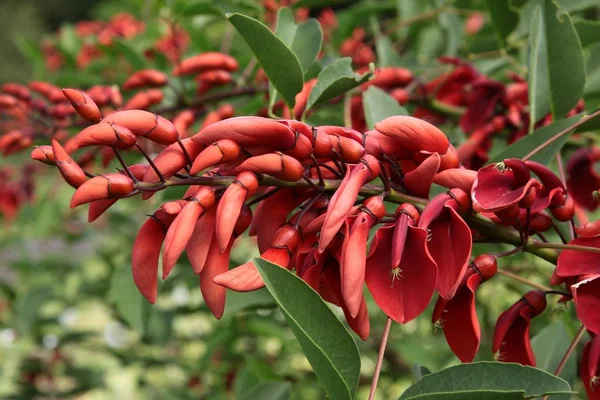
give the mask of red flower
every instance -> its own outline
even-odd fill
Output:
[[[600,158],[600,148],[595,147],[593,148],[582,148],[576,151],[569,160],[566,167],[567,177],[567,186],[569,193],[574,199],[577,204],[593,212],[599,205],[598,201],[593,193],[600,189],[600,175],[594,170],[594,165]]]
[[[535,190],[541,188],[541,184],[536,180],[531,177],[530,172],[525,163],[518,159],[506,159],[502,163],[489,165],[479,170],[477,176],[473,185],[471,195],[473,203],[473,207],[475,211],[484,211],[500,213],[499,217],[502,219],[509,217],[516,218],[519,214],[519,210],[520,206],[530,206],[535,198]],[[532,194],[534,195],[530,200]]]
[[[505,362],[515,362],[524,365],[535,366],[535,356],[531,347],[529,331],[531,319],[544,311],[547,305],[544,293],[540,291],[531,291],[524,296],[517,302],[507,310],[500,315],[496,324],[492,352],[499,351],[498,360]]]
[[[583,276],[584,279],[571,286],[570,288],[575,305],[578,318],[584,325],[587,329],[597,334],[600,334],[600,313],[597,311],[600,310],[600,274],[589,276]]]
[[[462,362],[471,362],[477,353],[480,343],[481,332],[475,305],[475,292],[481,283],[491,278],[497,271],[496,258],[488,254],[484,254],[477,257],[470,265],[454,297],[450,300],[439,297],[433,312],[432,321],[441,325],[448,343],[452,350]]]
[[[482,76],[474,80],[471,84],[472,88],[465,98],[467,106],[467,110],[462,116],[460,120],[460,125],[464,132],[469,133],[484,126],[488,120],[492,117],[496,107],[504,93],[504,85],[501,83]]]
[[[347,228],[343,243],[340,264],[340,268],[342,287],[341,286],[343,299],[352,317],[356,317],[360,309],[361,303],[363,300],[363,288],[365,280],[365,276],[367,243],[371,227],[379,221],[385,214],[385,206],[380,196],[375,196],[366,199],[362,206],[358,215],[350,226],[348,220],[346,223]]]
[[[405,323],[411,321],[423,312],[427,306],[435,289],[437,276],[437,267],[427,248],[427,230],[416,227],[419,216],[418,211],[411,205],[405,204],[400,206],[396,212],[396,221],[385,225],[378,229],[372,242],[366,266],[366,283],[376,302],[383,312],[395,321],[401,323]]]
[[[580,363],[580,374],[589,400],[600,400],[600,335],[594,335],[592,339],[585,344]]]
[[[430,201],[425,208],[418,223],[418,227],[426,230],[428,234],[427,241],[427,247],[438,267],[437,291],[447,300],[452,298],[465,273],[471,255],[472,239],[470,228],[458,213],[465,213],[469,208],[468,196],[459,189],[454,189],[449,192],[437,196]]]
[[[329,202],[319,241],[319,251],[322,253],[342,226],[346,218],[353,206],[357,196],[364,184],[374,179],[379,175],[380,169],[379,161],[370,155],[366,155],[352,170],[348,169],[344,178]]]
[[[557,263],[556,274],[560,277],[565,278],[570,277],[574,277],[582,275],[591,275],[600,274],[600,253],[568,249],[564,249],[559,255]],[[590,247],[600,248],[600,236],[592,237],[579,237],[569,242],[569,245],[578,245]]]

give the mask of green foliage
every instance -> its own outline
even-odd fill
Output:
[[[255,19],[239,14],[228,15],[228,20],[232,23],[245,40],[277,91],[283,98],[289,107],[295,106],[295,95],[302,89],[303,81],[303,74],[302,67],[298,58],[286,44],[263,24]]]
[[[408,115],[408,113],[404,107],[400,106],[395,99],[380,89],[374,86],[370,86],[363,94],[363,101],[365,117],[367,122],[367,125],[371,130],[374,126],[374,124],[388,117],[396,115]]]
[[[506,400],[530,398],[559,393],[571,393],[571,388],[567,382],[544,371],[534,368],[510,363],[488,362],[475,362],[451,367],[424,376],[401,395],[400,400],[419,399],[457,399],[474,400],[479,399]]]
[[[313,87],[308,100],[307,111],[315,106],[347,92],[368,80],[373,72],[366,72],[362,75],[356,73],[352,70],[350,58],[343,58],[324,68],[319,74],[317,84]]]
[[[311,364],[319,380],[331,398],[340,399],[353,399],[357,387],[360,367],[360,357],[355,343],[347,330],[316,292],[303,281],[285,269],[257,257],[254,262],[273,297],[281,309],[287,321],[303,349],[305,355]]]
[[[531,112],[530,123],[531,132],[536,122],[549,112],[556,118],[561,118],[574,107],[582,96],[585,83],[585,66],[583,53],[580,40],[574,27],[570,16],[558,8],[553,0],[538,0],[534,7],[531,25],[529,68],[528,80],[529,84],[529,100]]]

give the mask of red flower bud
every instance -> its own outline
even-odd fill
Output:
[[[161,103],[164,97],[162,91],[158,89],[151,89],[136,93],[133,97],[132,96],[123,107],[123,110],[147,110],[152,106]]]
[[[215,232],[220,251],[224,252],[226,249],[241,211],[244,202],[256,193],[259,184],[255,173],[245,171],[239,174],[231,185],[229,185],[220,200],[217,207],[216,224]]]
[[[84,129],[76,135],[68,140],[64,146],[65,150],[69,154],[82,147],[91,146],[108,146],[120,149],[125,149],[130,148],[135,145],[137,141],[137,137],[126,127],[110,123],[100,123],[88,127]]]
[[[279,229],[269,249],[260,256],[262,258],[275,264],[283,268],[287,268],[295,251],[300,241],[300,235],[297,229],[289,225],[286,225]],[[219,275],[214,278],[214,283],[233,290],[243,292],[257,290],[264,287],[264,283],[258,271],[252,261]]]
[[[71,200],[70,207],[74,208],[82,204],[97,200],[111,198],[120,198],[125,196],[132,192],[134,188],[134,182],[127,176],[119,172],[104,175],[100,175],[86,181],[77,188]]]
[[[213,282],[218,275],[226,273],[229,268],[229,259],[231,249],[235,239],[245,231],[251,223],[252,217],[252,210],[246,205],[244,205],[234,229],[234,233],[225,252],[221,253],[216,240],[212,240],[210,246],[207,256],[205,268],[200,271],[200,286],[202,295],[207,305],[218,320],[220,319],[224,311],[226,295],[226,288]]]
[[[123,85],[123,89],[128,90],[144,87],[161,87],[166,85],[168,81],[167,76],[162,72],[157,70],[149,69],[141,70],[134,73],[127,79]]]
[[[53,139],[52,144],[52,148],[55,160],[60,173],[68,184],[76,188],[80,187],[87,180],[85,173],[78,164],[74,161],[57,141]]]
[[[236,159],[239,155],[240,151],[239,145],[233,141],[228,139],[223,139],[214,143],[203,150],[195,157],[189,174],[195,174],[211,166]]]
[[[219,69],[230,71],[234,71],[238,69],[238,62],[232,57],[226,54],[215,52],[207,52],[187,58],[181,61],[173,71],[172,74],[176,76],[185,75],[194,75],[203,71]]]
[[[48,145],[44,145],[42,146],[36,146],[33,150],[31,154],[31,158],[49,165],[56,165],[56,162],[52,148],[52,146]]]
[[[73,89],[63,89],[62,91],[64,95],[74,108],[80,116],[89,121],[93,123],[98,123],[101,119],[101,114],[100,110],[94,101],[85,93],[79,90]]]
[[[370,155],[366,155],[352,170],[348,169],[345,177],[329,202],[324,223],[319,240],[319,252],[323,252],[327,246],[340,229],[352,207],[360,190],[364,184],[376,178],[380,172],[380,168],[379,161]]]
[[[296,159],[280,153],[270,153],[249,158],[237,166],[232,172],[237,173],[244,171],[248,171],[263,174],[271,175],[279,179],[290,182],[296,182],[302,178],[304,171],[303,165]],[[224,173],[229,174],[229,172],[225,172]]]
[[[164,118],[143,110],[127,110],[116,112],[104,118],[103,122],[111,122],[115,124],[123,126],[131,130],[135,135],[145,137],[150,140],[160,144],[168,145],[176,142],[179,137],[179,135],[173,124]]]

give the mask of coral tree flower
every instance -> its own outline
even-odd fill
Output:
[[[580,320],[587,329],[597,334],[600,334],[600,314],[598,311],[600,308],[600,274],[582,277],[583,279],[570,287],[574,302],[578,319]]]
[[[419,214],[415,207],[406,203],[397,208],[395,222],[386,224],[378,229],[372,242],[366,265],[366,283],[376,302],[383,312],[395,321],[401,323],[406,323],[414,319],[425,310],[435,290],[437,275],[437,266],[427,248],[427,230],[416,227]]]
[[[367,243],[370,229],[375,224],[385,215],[385,206],[380,196],[375,196],[367,199],[363,204],[359,213],[348,230],[343,242],[340,264],[342,287],[342,295],[345,303],[352,317],[356,317],[360,309],[365,278],[365,274]]]
[[[544,292],[539,291],[531,291],[524,295],[521,299],[500,315],[497,321],[494,336],[492,351],[495,352],[499,351],[498,360],[505,362],[515,362],[524,365],[536,366],[535,356],[531,347],[529,330],[530,328],[531,319],[544,311],[547,305]]]
[[[589,400],[600,400],[600,335],[594,335],[592,339],[585,344],[580,363],[580,375],[582,380]]]
[[[524,162],[518,159],[506,159],[501,163],[488,165],[478,171],[477,176],[473,185],[471,194],[474,210],[500,213],[504,211],[509,210],[511,216],[518,217],[519,211],[519,203],[533,190],[541,188],[541,184],[536,179],[532,178],[529,170]],[[499,218],[505,215],[499,214]]]
[[[471,362],[475,357],[479,349],[481,334],[480,324],[477,317],[475,301],[475,292],[482,283],[494,276],[497,270],[496,258],[488,254],[481,254],[471,263],[454,297],[450,300],[439,297],[433,312],[432,321],[442,327],[449,346],[459,359],[463,362]]]
[[[593,148],[581,148],[574,153],[569,160],[566,167],[567,177],[567,186],[569,193],[578,205],[592,211],[596,210],[599,204],[597,197],[594,197],[594,193],[600,189],[600,175],[594,170],[594,164],[600,160],[600,148],[595,147]]]
[[[419,220],[418,227],[427,231],[427,247],[438,268],[437,289],[441,296],[450,300],[454,295],[465,273],[471,255],[472,245],[472,235],[469,227],[460,215],[470,209],[470,203],[467,194],[459,189],[452,189],[451,191],[438,195],[427,204]]]

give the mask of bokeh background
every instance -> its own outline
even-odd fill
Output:
[[[131,278],[129,259],[134,238],[145,217],[164,201],[182,196],[176,189],[144,203],[135,200],[121,201],[92,226],[86,222],[86,210],[70,210],[68,206],[72,192],[54,171],[42,167],[31,171],[31,184],[36,187],[31,201],[21,207],[13,222],[0,221],[0,398],[155,399],[255,399],[265,395],[256,392],[263,382],[281,384],[267,398],[319,399],[325,396],[289,327],[266,290],[245,294],[230,293],[224,318],[217,322],[202,301],[197,279],[184,256],[166,283],[162,281],[156,306],[150,306],[137,290]],[[76,78],[70,72],[69,57],[74,57],[81,43],[71,42],[70,25],[82,20],[107,20],[124,11],[147,23],[146,30],[160,32],[166,28],[157,21],[170,4],[149,0],[4,0],[0,1],[0,83],[45,78],[65,87],[123,81],[118,68],[115,76],[102,76],[98,72],[104,65],[89,64]],[[377,398],[393,399],[414,381],[421,368],[436,370],[458,362],[426,314],[405,326],[394,325],[385,358]],[[553,372],[578,327],[571,312],[552,302],[543,317],[535,319],[532,329],[539,367]],[[477,297],[484,338],[478,360],[492,360],[490,339],[497,316],[524,293],[527,288],[502,276],[481,287]],[[385,318],[369,298],[372,332],[365,343],[355,336],[362,354],[361,385],[357,399],[367,396]],[[421,33],[413,31],[410,43],[418,43],[417,50],[406,56],[407,63],[426,63],[451,50],[440,45],[440,31],[423,24]],[[521,255],[500,266],[539,282],[551,274],[552,266],[527,255]],[[191,48],[199,51],[211,49],[210,38],[220,38],[224,23],[209,24],[200,19],[191,26]],[[57,70],[48,74],[42,44],[49,38],[54,41],[60,28],[63,34],[60,39],[66,62]],[[464,39],[460,52],[483,51],[496,40],[487,26],[478,36]],[[245,237],[233,252],[232,263],[240,264],[257,255],[253,239]],[[19,167],[28,156],[22,154],[0,159],[0,166]],[[576,374],[576,360],[571,359],[562,376],[573,382]],[[119,46],[108,62],[119,63],[120,57],[134,57]],[[128,41],[134,48],[143,44],[144,37]],[[482,61],[481,68],[493,68],[490,60]],[[468,7],[483,7],[482,2],[470,1]],[[349,4],[340,4],[335,9],[344,12]]]

